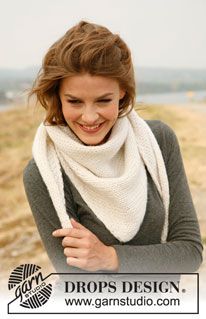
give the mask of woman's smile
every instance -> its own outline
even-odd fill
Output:
[[[97,133],[103,126],[105,122],[102,122],[102,123],[91,126],[83,125],[79,123],[77,123],[78,125],[81,129],[83,131],[87,133],[92,134]]]

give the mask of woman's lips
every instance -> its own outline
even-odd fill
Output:
[[[102,127],[105,122],[102,123],[97,126],[94,126],[94,129],[91,125],[91,127],[88,126],[88,127],[82,125],[78,123],[77,123],[78,125],[81,129],[82,130],[85,132],[90,133],[90,134],[98,132]]]

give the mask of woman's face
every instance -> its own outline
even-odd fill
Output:
[[[106,142],[110,132],[118,117],[119,105],[119,100],[123,98],[125,94],[125,92],[121,90],[117,81],[103,76],[91,76],[90,74],[86,73],[62,79],[60,85],[59,94],[62,105],[62,112],[67,123],[76,136],[86,145],[98,145]]]

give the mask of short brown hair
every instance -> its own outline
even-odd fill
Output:
[[[135,88],[134,70],[131,57],[131,53],[128,47],[118,34],[114,34],[104,27],[99,25],[82,21],[67,31],[64,36],[54,43],[49,49],[44,58],[41,69],[37,77],[29,94],[29,98],[35,93],[38,102],[47,110],[45,121],[53,125],[67,125],[62,112],[61,102],[59,96],[59,87],[61,79],[83,73],[88,73],[92,75],[99,75],[109,77],[117,80],[120,86],[126,93],[124,97],[120,100],[119,111],[119,117],[124,116],[130,112],[134,106],[136,93]]]

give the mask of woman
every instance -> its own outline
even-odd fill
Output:
[[[130,51],[122,39],[104,27],[82,21],[71,29],[48,50],[43,62],[42,72],[38,76],[30,95],[35,94],[37,99],[46,110],[45,120],[38,128],[33,145],[33,157],[24,170],[24,184],[28,200],[41,237],[50,259],[58,272],[117,272],[121,273],[138,272],[192,272],[197,270],[202,260],[202,248],[198,223],[187,181],[176,135],[170,127],[161,121],[153,120],[143,121],[133,109],[135,101],[135,83]]]

